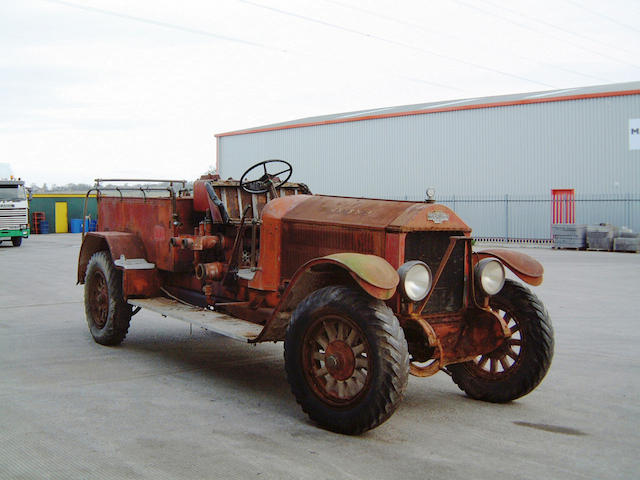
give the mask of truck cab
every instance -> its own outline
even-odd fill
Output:
[[[30,233],[29,220],[29,209],[26,189],[22,180],[7,179],[5,180],[0,180],[0,243],[6,240],[10,240],[15,247],[20,246],[23,238],[28,238]]]

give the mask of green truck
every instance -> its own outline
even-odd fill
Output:
[[[29,220],[29,213],[27,195],[23,180],[0,180],[0,243],[5,240],[11,240],[13,246],[20,246],[23,238],[28,238],[30,233]]]

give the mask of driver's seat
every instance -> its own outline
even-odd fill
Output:
[[[201,179],[194,182],[193,191],[193,207],[194,211],[201,212],[211,211],[212,219],[214,223],[230,223],[230,218],[224,204],[217,195],[210,182],[206,180]]]

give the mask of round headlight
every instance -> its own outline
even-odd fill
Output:
[[[501,262],[492,258],[487,258],[480,261],[475,268],[475,275],[476,283],[486,295],[495,295],[501,290],[504,285],[505,279],[505,269]]]
[[[418,261],[410,261],[402,265],[398,270],[400,278],[400,286],[403,295],[410,300],[415,302],[423,300],[430,291],[432,284],[432,275],[430,269],[424,262]]]

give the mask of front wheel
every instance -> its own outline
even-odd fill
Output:
[[[467,362],[446,366],[447,370],[452,374],[452,379],[463,391],[473,398],[496,403],[505,403],[526,395],[539,385],[551,365],[554,343],[552,325],[548,314],[543,304],[531,291],[518,282],[506,280],[504,287],[499,293],[491,298],[489,304],[492,310],[504,319],[511,331],[511,336],[497,349]]]
[[[122,273],[116,269],[108,252],[104,251],[99,251],[92,256],[88,264],[85,277],[85,283],[84,298],[86,317],[91,335],[97,343],[110,346],[120,344],[124,339],[128,331],[132,312],[131,307],[123,298],[122,287]]]
[[[326,429],[343,434],[357,434],[380,425],[397,409],[407,384],[409,371],[409,355],[404,334],[393,312],[382,302],[363,293],[343,286],[330,286],[316,291],[300,303],[294,312],[285,338],[285,366],[289,383],[297,401],[310,418]]]
[[[18,247],[21,245],[22,241],[22,237],[12,237],[11,239],[13,247]]]

